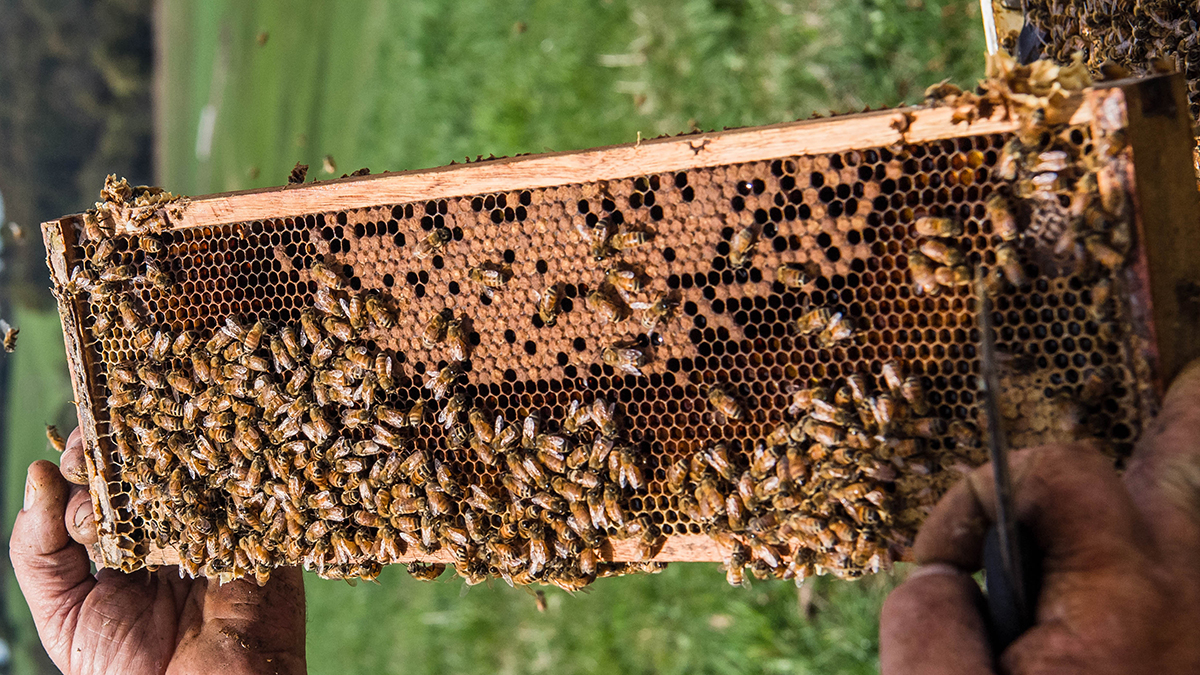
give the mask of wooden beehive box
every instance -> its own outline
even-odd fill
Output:
[[[1011,441],[1022,445],[1085,436],[1109,440],[1115,458],[1127,455],[1168,380],[1196,353],[1200,256],[1188,113],[1182,79],[1161,77],[1089,88],[1054,106],[1033,142],[1067,159],[1038,169],[1036,153],[1006,181],[1006,142],[1030,129],[1000,109],[964,123],[956,106],[910,108],[647,141],[587,151],[513,158],[168,202],[120,189],[100,217],[68,216],[43,225],[62,320],[101,536],[97,560],[127,570],[182,561],[187,571],[231,578],[302,563],[328,576],[372,576],[382,562],[451,562],[473,583],[490,574],[575,588],[600,575],[647,569],[621,563],[744,559],[762,576],[861,575],[902,556],[924,514],[963,468],[984,461],[977,401],[977,300],[966,276],[988,278],[1005,365],[1003,407]],[[303,336],[305,313],[328,299],[312,342],[281,362],[270,346],[286,330]],[[828,386],[831,400],[853,375],[866,400],[822,411],[796,391]],[[497,452],[495,418],[519,430],[532,413],[540,417],[543,437]],[[568,422],[575,401],[590,411],[598,398],[613,406],[613,425]],[[916,249],[958,251],[937,284]],[[327,315],[379,301],[397,322],[365,314],[362,325]],[[1098,220],[1072,216],[1074,194],[1118,211]],[[459,355],[431,319],[446,309],[462,331]],[[1003,194],[1019,233],[995,222],[987,200]],[[190,331],[195,345],[152,359],[162,342]],[[563,295],[553,323],[538,308],[552,287]],[[427,406],[419,424],[387,423],[420,402]],[[670,469],[701,453],[679,490]],[[919,236],[933,217],[948,219],[946,236]],[[379,358],[391,360],[393,387],[372,374]],[[472,267],[505,281],[490,290],[472,278]],[[712,493],[741,516],[713,515]],[[656,321],[650,306],[659,300],[676,307]],[[245,335],[258,320],[269,328],[260,342]],[[884,369],[914,378],[901,390]],[[634,352],[604,356],[614,344]]]

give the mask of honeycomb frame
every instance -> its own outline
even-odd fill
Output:
[[[162,232],[182,299],[166,297],[142,282],[135,287],[158,324],[198,330],[205,340],[229,314],[296,320],[316,288],[308,268],[319,256],[358,287],[389,293],[405,321],[370,338],[397,354],[414,397],[422,396],[421,378],[445,360],[419,340],[428,317],[445,306],[472,318],[478,339],[468,378],[472,395],[513,420],[535,408],[560,421],[572,395],[589,399],[601,393],[620,404],[649,471],[648,490],[630,509],[653,517],[665,536],[654,561],[717,561],[726,557],[721,546],[675,510],[679,501],[664,490],[666,463],[719,439],[738,444],[744,454],[783,419],[791,385],[863,372],[878,376],[884,358],[898,358],[925,381],[938,416],[981,423],[974,399],[974,290],[963,286],[935,298],[914,296],[903,256],[915,243],[913,220],[954,210],[967,225],[959,241],[974,264],[994,265],[995,237],[981,205],[1003,182],[991,171],[1018,122],[1001,114],[957,125],[949,108],[919,107],[639,142],[635,144],[196,198]],[[1179,77],[1100,85],[1073,99],[1063,115],[1080,129],[1116,123],[1128,133],[1136,242],[1128,264],[1117,275],[1116,329],[1104,350],[1088,322],[1088,293],[1066,272],[997,297],[999,344],[1013,351],[1033,338],[1058,344],[1059,353],[1042,353],[1030,372],[1005,376],[1002,402],[1015,446],[1062,440],[1048,391],[1076,383],[1083,367],[1112,367],[1118,380],[1099,435],[1117,442],[1116,456],[1128,454],[1143,422],[1153,415],[1165,384],[1197,351],[1200,242],[1185,236],[1197,223],[1196,191],[1175,189],[1191,180],[1186,105]],[[71,215],[42,226],[64,331],[100,538],[97,562],[122,568],[178,563],[178,550],[148,542],[129,552],[118,541],[139,534],[122,507],[126,492],[106,429],[106,367],[137,355],[126,337],[95,344],[89,305],[68,291],[72,269],[86,257],[83,218]],[[642,268],[648,279],[642,294],[679,292],[681,313],[650,335],[637,321],[601,324],[587,310],[583,291],[601,286],[604,266],[591,263],[581,229],[599,211],[653,237],[620,259]],[[827,349],[787,331],[802,307],[824,303],[844,306],[861,338]],[[959,475],[956,469],[985,459],[979,446],[958,453],[934,440],[934,475],[904,477],[925,508]],[[652,356],[640,378],[617,374],[601,359],[602,346],[637,338]],[[717,383],[733,384],[751,416],[746,424],[722,423],[702,394]],[[512,264],[515,279],[489,299],[468,279],[467,268],[491,261]],[[756,223],[764,234],[749,270],[729,269],[729,241],[738,230]],[[570,282],[557,325],[539,325],[534,292],[551,280]],[[783,263],[815,263],[821,274],[803,290],[789,290],[771,279]],[[443,222],[454,234],[445,251],[424,262],[410,256],[415,243]],[[467,474],[480,468],[448,448],[432,424],[432,453]],[[611,561],[640,560],[635,542],[613,538],[602,554]],[[409,552],[390,561],[451,561],[447,552]],[[132,246],[117,255],[140,265]],[[117,239],[139,234],[118,224]]]

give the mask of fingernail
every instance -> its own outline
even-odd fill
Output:
[[[85,504],[76,509],[73,519],[74,523],[74,529],[77,531],[81,531],[84,527],[88,519],[93,516],[90,503],[89,504]]]
[[[25,486],[23,506],[23,511],[26,511],[30,509],[34,502],[36,493],[36,487],[31,474],[27,474],[27,478]]]
[[[909,574],[908,579],[911,580],[927,576],[963,576],[967,573],[958,568],[946,563],[928,563],[917,567],[914,571]]]

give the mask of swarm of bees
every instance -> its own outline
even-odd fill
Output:
[[[1026,21],[1038,28],[1044,43],[1043,52],[1045,57],[1061,64],[1068,64],[1080,50],[1086,65],[1095,76],[1110,80],[1174,70],[1187,74],[1192,117],[1200,121],[1200,44],[1197,28],[1200,23],[1200,10],[1194,4],[1159,0],[1118,5],[1120,10],[1106,9],[1105,3],[1089,3],[1076,7],[1048,0],[1034,0],[1024,5]],[[1003,36],[1007,50],[1014,53],[1016,36]]]
[[[910,505],[899,496],[893,483],[901,473],[928,475],[939,469],[937,460],[928,451],[926,440],[944,436],[948,429],[944,419],[932,415],[920,377],[905,374],[899,362],[885,362],[878,391],[867,374],[855,374],[833,387],[794,387],[787,419],[774,427],[765,440],[746,452],[737,452],[724,443],[717,443],[676,460],[667,470],[667,489],[680,496],[680,509],[725,548],[727,580],[734,586],[747,584],[746,567],[757,577],[793,579],[798,584],[811,575],[829,574],[851,578],[890,567],[897,547],[907,545],[907,526],[923,518],[919,494]],[[730,420],[742,420],[747,413],[730,388],[715,385],[708,395],[713,407]],[[960,444],[975,444],[975,434],[967,422],[955,421]]]
[[[1003,52],[988,57],[988,78],[980,83],[981,94],[934,87],[927,93],[933,103],[977,111],[968,117],[988,117],[1000,110],[1016,116],[1022,125],[1001,151],[995,171],[1012,185],[1011,193],[993,192],[986,201],[986,213],[994,235],[1000,239],[993,268],[984,276],[989,293],[999,293],[1008,285],[1019,288],[1030,282],[1022,255],[1026,243],[1046,243],[1057,258],[1071,260],[1080,276],[1094,280],[1124,266],[1133,241],[1125,131],[1110,124],[1072,126],[1049,122],[1057,117],[1053,111],[1064,104],[1070,94],[1093,84],[1081,54],[1074,54],[1067,67],[1045,60],[1022,66]],[[945,285],[970,284],[973,278],[969,269],[960,265],[962,256],[949,242],[935,238],[961,235],[961,226],[946,218],[924,217],[916,222],[917,233],[928,237],[908,259],[916,289],[932,294]],[[1091,139],[1091,146],[1077,142],[1078,138]]]
[[[424,344],[446,356],[446,364],[426,378],[427,398],[402,401],[395,357],[364,338],[368,332],[395,327],[397,319],[385,298],[373,291],[355,292],[336,270],[317,260],[308,270],[317,290],[295,324],[274,326],[229,315],[208,338],[149,327],[140,299],[128,287],[137,282],[168,294],[175,289],[159,261],[167,246],[148,233],[132,240],[143,254],[144,268],[126,262],[111,239],[100,239],[89,259],[74,269],[68,291],[86,297],[99,318],[92,326],[98,338],[112,330],[124,331],[146,358],[108,366],[108,432],[122,479],[132,486],[129,511],[143,522],[149,540],[178,549],[181,574],[265,580],[276,565],[301,565],[327,578],[375,578],[381,566],[414,551],[424,555],[449,550],[455,571],[473,585],[495,574],[512,584],[547,583],[575,591],[600,576],[660,571],[662,563],[604,563],[599,552],[610,536],[636,539],[646,561],[661,547],[662,535],[649,517],[628,515],[628,499],[647,485],[639,449],[625,441],[620,411],[602,398],[574,401],[564,421],[543,423],[538,411],[514,421],[475,406],[459,386],[472,348],[468,320],[446,309],[430,314],[421,333]],[[495,481],[469,482],[425,448],[415,433],[430,422],[443,426],[449,447],[466,449],[501,473]],[[614,365],[634,372],[645,360],[633,347],[620,347]],[[419,579],[437,579],[445,564],[412,564],[409,571]],[[132,555],[143,544],[118,534],[118,546]],[[438,248],[450,239],[435,232]],[[436,405],[436,421],[424,412]],[[503,267],[493,266],[503,284]]]
[[[82,215],[87,239],[97,242],[111,237],[119,232],[152,232],[164,229],[171,223],[182,218],[190,201],[183,197],[178,197],[157,187],[143,186],[132,186],[124,179],[119,179],[114,175],[109,175],[101,192],[101,201]]]

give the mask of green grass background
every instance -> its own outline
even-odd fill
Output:
[[[983,40],[975,1],[958,0],[162,0],[160,22],[159,183],[176,193],[198,194],[281,184],[297,160],[311,165],[310,178],[329,178],[366,166],[377,172],[435,166],[469,157],[583,148],[699,129],[763,124],[920,100],[924,86],[948,78],[968,84],[982,75]],[[384,571],[377,584],[348,585],[309,577],[309,662],[312,673],[788,673],[875,672],[878,659],[877,616],[894,576],[887,574],[850,584],[822,578],[812,582],[812,617],[800,612],[797,590],[787,582],[756,582],[751,589],[729,588],[715,564],[676,565],[659,575],[602,580],[576,596],[549,589],[547,612],[537,613],[532,593],[496,582],[466,590],[457,579],[418,584],[397,568]],[[58,316],[25,312],[16,317],[22,329],[7,420],[7,523],[19,507],[24,468],[33,458],[48,457],[41,424],[72,421]],[[9,607],[18,624],[17,672],[39,672],[38,645],[22,598],[13,592]],[[210,153],[197,154],[197,131],[206,105],[217,113]],[[326,154],[338,163],[334,176],[321,171]]]

